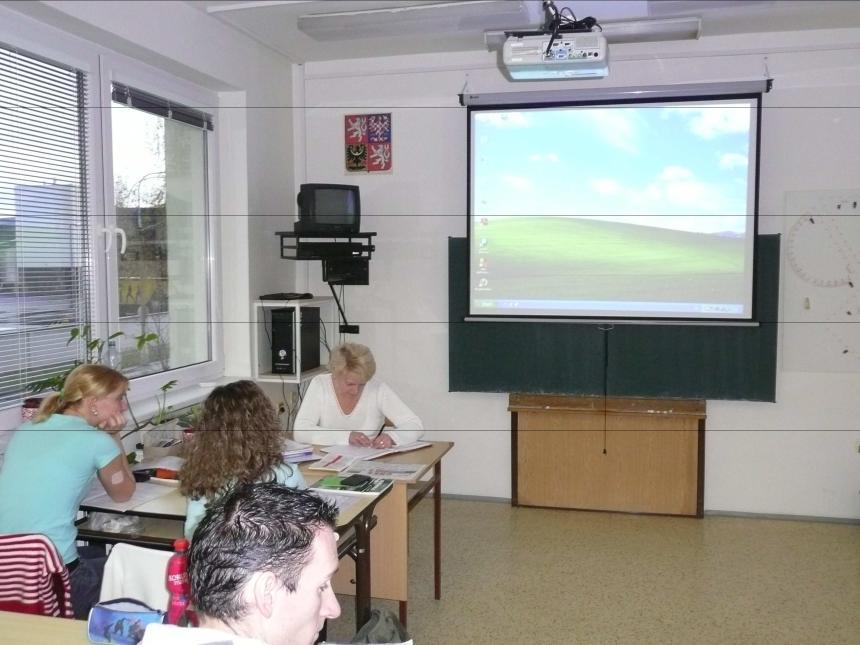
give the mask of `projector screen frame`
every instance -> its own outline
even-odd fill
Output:
[[[604,97],[591,94],[587,100],[538,100],[533,102],[524,100],[530,93],[504,93],[498,96],[523,98],[515,102],[496,102],[488,95],[482,95],[485,100],[466,102],[467,134],[467,202],[468,282],[470,310],[466,320],[493,322],[511,321],[628,324],[713,325],[745,326],[758,324],[756,296],[757,255],[755,249],[758,232],[763,94],[772,87],[768,79],[761,88],[749,89],[753,82],[739,83],[744,88],[738,92],[700,93],[679,86],[676,96],[668,91],[650,93],[642,92],[640,97],[636,92],[606,91]],[[509,314],[494,312],[487,314],[476,313],[471,307],[475,273],[472,269],[473,235],[473,114],[490,111],[523,111],[556,108],[661,104],[674,103],[682,104],[732,100],[751,101],[753,114],[751,121],[755,131],[750,138],[750,149],[754,154],[754,163],[748,171],[750,178],[747,191],[751,202],[752,212],[746,215],[752,223],[751,230],[746,233],[751,236],[752,252],[751,266],[748,273],[749,287],[749,311],[746,317],[718,317],[650,316],[640,315],[628,316],[607,314],[593,315],[581,315],[567,312],[563,314],[528,314],[520,312]]]

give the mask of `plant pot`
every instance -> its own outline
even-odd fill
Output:
[[[24,421],[30,421],[35,415],[43,400],[43,397],[29,397],[23,400],[21,408],[21,416]]]

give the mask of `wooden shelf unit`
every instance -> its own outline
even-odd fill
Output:
[[[678,515],[701,517],[703,513],[705,400],[667,400],[510,394],[512,453],[512,505]]]

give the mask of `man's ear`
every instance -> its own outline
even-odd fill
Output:
[[[266,618],[270,618],[273,612],[275,603],[275,595],[282,585],[275,575],[270,572],[259,572],[254,575],[249,585],[250,599],[256,608],[258,613]]]

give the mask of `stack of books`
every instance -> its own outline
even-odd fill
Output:
[[[294,441],[290,439],[285,439],[282,448],[282,452],[285,462],[292,463],[299,463],[317,459],[317,456],[314,455],[313,446],[309,444],[305,444]]]

